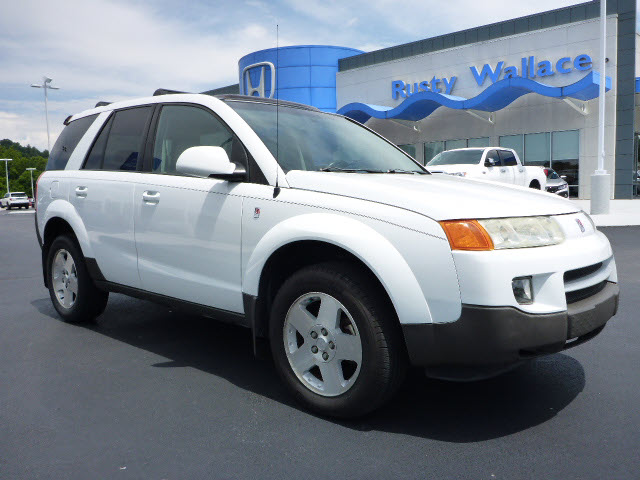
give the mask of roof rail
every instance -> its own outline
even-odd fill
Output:
[[[113,102],[100,101],[98,102],[97,102],[94,108],[105,106],[106,106],[112,103]]]
[[[153,94],[153,96],[167,95],[170,94],[178,94],[189,93],[187,92],[173,90],[161,88],[158,88]]]

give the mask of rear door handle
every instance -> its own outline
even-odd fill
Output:
[[[506,169],[502,168],[499,170],[502,172],[506,172]]]
[[[85,186],[79,186],[75,188],[75,193],[77,197],[83,198],[87,197],[88,192],[88,188]]]
[[[159,203],[160,197],[160,193],[156,191],[150,191],[148,190],[143,192],[142,198],[145,203],[150,204],[155,204]]]

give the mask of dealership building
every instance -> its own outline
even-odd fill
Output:
[[[239,59],[239,83],[207,92],[212,94],[239,93],[300,102],[356,119],[402,147],[422,164],[443,150],[466,147],[497,146],[514,148],[525,164],[551,167],[568,179],[571,196],[587,199],[590,195],[590,176],[597,167],[598,94],[600,82],[600,6],[598,1],[585,3],[370,52],[335,46],[291,46],[254,52]],[[605,144],[606,153],[605,168],[611,176],[613,198],[626,199],[638,197],[638,146],[640,123],[640,61],[638,57],[640,36],[636,32],[636,1],[610,0],[607,7],[607,22]]]

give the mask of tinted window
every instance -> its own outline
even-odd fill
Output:
[[[85,168],[101,168],[105,170],[117,170],[136,171],[138,159],[141,155],[144,136],[148,121],[152,111],[152,107],[141,107],[118,111],[114,115],[108,128],[104,128],[89,156]],[[104,153],[100,154],[103,148]]]
[[[497,151],[495,150],[490,150],[487,154],[485,161],[488,160],[494,160],[495,162],[494,166],[501,166],[502,164]]]
[[[87,116],[73,121],[63,129],[54,146],[50,153],[46,168],[46,170],[64,170],[72,153],[81,139],[97,117],[96,113],[95,115]]]
[[[153,160],[151,168],[154,173],[176,174],[176,162],[181,153],[188,148],[196,146],[216,146],[224,148],[231,160],[232,156],[232,148],[234,144],[234,136],[216,117],[202,108],[180,105],[163,106],[158,122],[154,147]]]
[[[504,166],[517,166],[517,161],[515,155],[510,151],[504,150],[500,150],[499,153],[501,159]]]
[[[103,127],[98,137],[90,151],[85,162],[84,169],[98,170],[102,168],[102,163],[108,136],[114,118],[113,114]]]

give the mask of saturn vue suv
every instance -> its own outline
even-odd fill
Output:
[[[36,232],[41,246],[44,281],[56,310],[66,322],[92,321],[104,311],[110,291],[146,299],[248,328],[255,350],[270,351],[285,387],[306,407],[327,416],[354,417],[374,410],[391,397],[401,383],[407,365],[419,366],[435,377],[470,380],[495,375],[534,358],[574,347],[596,336],[617,311],[619,293],[615,262],[610,244],[585,213],[565,199],[519,186],[501,185],[447,175],[433,175],[399,148],[356,121],[300,104],[254,97],[169,94],[103,105],[68,117],[37,186]]]

